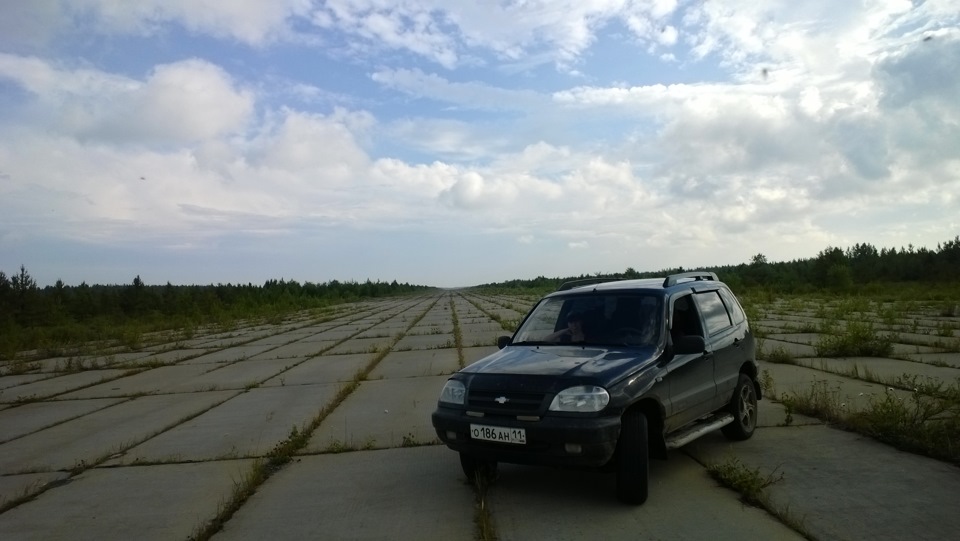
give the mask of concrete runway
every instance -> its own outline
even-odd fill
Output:
[[[0,495],[0,540],[189,539],[219,517],[253,469],[294,431],[310,433],[295,459],[278,467],[223,524],[215,539],[477,539],[476,494],[463,476],[455,453],[437,444],[429,419],[447,375],[493,351],[500,320],[518,320],[532,301],[443,290],[429,295],[362,302],[341,307],[334,313],[272,326],[263,325],[153,345],[141,351],[107,351],[81,358],[42,360],[28,373],[13,374],[0,363]],[[505,465],[484,501],[499,539],[804,539],[768,512],[741,503],[736,493],[716,485],[703,465],[735,457],[764,472],[783,471],[785,480],[771,487],[771,498],[802,522],[804,531],[816,539],[946,539],[960,531],[960,469],[914,455],[796,416],[791,426],[781,426],[785,414],[778,404],[762,401],[760,427],[752,440],[733,444],[712,434],[652,464],[650,500],[639,508],[617,503],[611,474]],[[779,385],[802,384],[820,361],[807,367],[767,365]],[[883,369],[896,373],[896,362],[908,362],[884,360]]]

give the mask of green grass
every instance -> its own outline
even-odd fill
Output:
[[[763,360],[773,363],[782,364],[796,364],[796,360],[792,354],[785,349],[782,345],[778,345],[773,349],[758,356]]]
[[[475,491],[474,523],[476,539],[483,541],[494,541],[498,539],[494,521],[487,504],[487,495],[492,481],[486,478],[485,476],[478,472],[473,480],[472,485]]]
[[[829,334],[821,337],[815,346],[817,356],[824,357],[889,357],[893,352],[893,338],[889,335],[881,335],[874,328],[872,322],[850,321],[842,332],[838,334]]]
[[[778,476],[776,470],[766,475],[761,474],[759,468],[753,469],[747,468],[737,457],[730,457],[725,462],[710,464],[707,468],[708,473],[722,485],[739,493],[743,502],[758,507],[764,507],[767,500],[765,492],[766,488],[783,480],[785,475],[781,472]]]

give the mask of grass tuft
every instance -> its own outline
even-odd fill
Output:
[[[848,322],[844,331],[839,334],[831,334],[821,337],[815,347],[817,356],[824,357],[886,357],[891,355],[893,351],[893,341],[889,335],[881,335],[876,332],[871,322]]]
[[[767,507],[768,500],[765,492],[766,488],[783,480],[785,475],[781,472],[778,476],[777,469],[765,476],[761,474],[759,468],[753,469],[747,468],[737,457],[732,457],[723,462],[708,465],[707,470],[710,475],[722,485],[739,493],[743,502],[754,506],[763,508]]]

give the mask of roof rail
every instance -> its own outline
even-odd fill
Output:
[[[692,281],[698,281],[707,280],[718,281],[717,273],[705,271],[694,271],[692,272],[688,272],[673,274],[666,277],[663,283],[663,287],[669,287],[675,285],[681,281],[688,279]]]
[[[555,291],[564,291],[578,287],[595,284],[621,280],[617,278],[611,278],[591,278],[568,281],[561,284]]]

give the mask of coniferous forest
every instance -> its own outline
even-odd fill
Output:
[[[774,294],[797,294],[825,291],[850,293],[879,291],[893,284],[905,285],[916,283],[960,284],[960,236],[953,239],[937,245],[936,249],[908,247],[879,249],[869,244],[857,244],[849,248],[828,247],[818,253],[816,257],[783,262],[769,262],[763,253],[754,255],[749,262],[735,265],[689,268],[672,268],[640,272],[630,267],[621,273],[609,274],[602,273],[561,278],[549,278],[541,276],[531,280],[513,280],[497,283],[485,284],[483,287],[551,291],[564,281],[596,277],[627,279],[661,277],[673,273],[696,270],[713,271],[737,292],[761,289]]]

